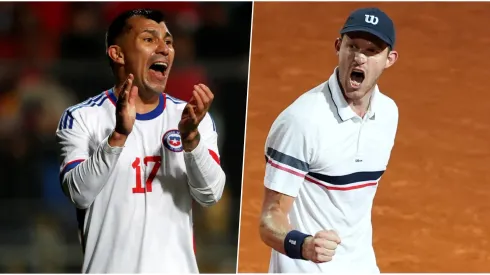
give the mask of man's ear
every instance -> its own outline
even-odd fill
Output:
[[[341,39],[340,37],[336,39],[334,45],[336,52],[337,56],[338,55],[341,47],[342,41],[342,37]]]
[[[385,68],[385,69],[391,67],[398,59],[398,52],[393,50],[388,53],[388,57],[386,61]]]
[[[122,51],[120,46],[116,45],[112,45],[108,48],[107,53],[108,55],[111,60],[115,63],[120,65],[124,65],[124,55]]]

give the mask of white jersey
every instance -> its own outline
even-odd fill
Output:
[[[84,252],[83,273],[140,273],[153,272],[198,273],[193,243],[192,203],[194,199],[203,205],[210,205],[220,198],[224,185],[224,175],[219,165],[216,128],[208,113],[199,126],[201,140],[198,147],[191,153],[184,152],[177,127],[186,102],[161,94],[159,104],[152,112],[137,115],[133,129],[123,148],[110,147],[107,141],[115,126],[115,105],[117,98],[111,89],[82,103],[68,108],[62,117],[57,132],[61,153],[61,178],[64,190],[76,205],[81,231],[81,241]],[[202,177],[192,182],[189,169],[195,169],[197,175],[202,168],[210,173],[203,178],[212,178],[210,186],[191,188],[203,182]]]
[[[398,110],[395,102],[375,88],[368,113],[361,119],[348,105],[343,96],[334,71],[329,80],[302,95],[279,115],[272,126],[266,142],[265,151],[267,161],[265,179],[265,187],[296,198],[288,216],[292,227],[304,233],[313,235],[322,230],[335,230],[339,235],[341,242],[332,261],[318,265],[309,261],[292,259],[274,250],[272,252],[269,271],[276,273],[313,273],[324,272],[334,274],[346,272],[379,273],[372,244],[371,210],[378,183],[387,166],[394,142],[398,121]]]

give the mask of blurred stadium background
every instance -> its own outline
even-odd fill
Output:
[[[0,7],[0,152],[1,174],[0,273],[80,273],[82,254],[78,238],[75,211],[68,199],[62,194],[58,177],[59,167],[55,149],[55,131],[62,111],[69,106],[101,92],[113,85],[111,73],[105,56],[104,33],[111,19],[122,11],[135,8],[152,8],[161,10],[166,14],[169,27],[175,38],[176,58],[167,87],[167,93],[184,100],[188,99],[194,84],[200,82],[208,84],[216,95],[211,111],[218,127],[222,165],[228,178],[224,197],[218,205],[207,209],[195,208],[196,251],[201,272],[235,273],[241,185],[243,141],[246,103],[248,63],[252,4],[215,2],[210,3],[128,2],[84,2],[16,3],[1,2]]]

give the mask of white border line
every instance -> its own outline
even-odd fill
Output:
[[[243,195],[243,190],[245,163],[246,139],[248,115],[248,107],[250,91],[250,79],[251,57],[252,50],[253,28],[253,24],[255,3],[256,2],[252,1],[252,7],[251,18],[250,31],[249,54],[248,66],[247,87],[247,94],[245,115],[244,136],[243,143],[242,166],[242,176],[241,185],[240,202],[239,221],[238,225],[237,252],[236,269],[235,273],[238,274],[239,263],[240,245],[241,225],[242,217]]]

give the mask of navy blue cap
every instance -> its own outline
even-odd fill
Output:
[[[395,44],[395,30],[393,22],[389,16],[378,8],[362,8],[354,11],[350,14],[339,34],[345,34],[349,32],[359,31],[366,32],[376,36],[393,48]]]

